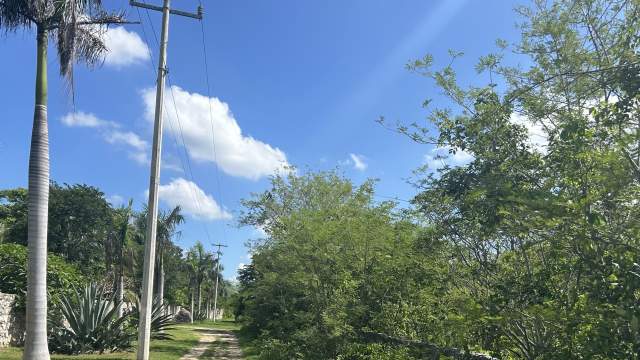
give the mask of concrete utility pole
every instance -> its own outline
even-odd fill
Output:
[[[144,262],[141,306],[139,320],[139,329],[137,360],[149,360],[149,353],[150,333],[153,292],[153,286],[155,259],[158,204],[158,190],[160,175],[160,167],[163,123],[163,96],[167,71],[166,64],[166,52],[168,37],[169,14],[173,14],[202,20],[202,8],[199,6],[196,14],[170,9],[170,0],[165,0],[162,7],[151,5],[130,0],[129,5],[162,12],[162,24],[157,81],[153,142],[149,190],[147,231],[145,245],[145,253]]]
[[[214,315],[213,319],[215,324],[217,318],[217,304],[218,292],[218,288],[220,261],[221,251],[221,247],[226,247],[228,246],[219,243],[217,244],[213,244],[213,245],[218,247],[217,253],[216,270],[215,294],[214,297]]]

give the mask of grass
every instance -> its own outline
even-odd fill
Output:
[[[174,338],[170,340],[153,340],[151,344],[150,353],[150,359],[157,360],[177,360],[185,354],[198,343],[199,337],[199,333],[193,329],[200,327],[223,330],[228,330],[234,332],[238,338],[246,360],[253,360],[257,359],[255,350],[251,348],[250,343],[240,335],[240,325],[232,321],[226,320],[215,322],[209,320],[193,323],[195,324],[182,324],[176,325],[169,332]],[[75,355],[59,355],[55,354],[51,356],[51,360],[130,360],[135,359],[135,352],[126,352],[122,353],[97,354]],[[5,360],[21,360],[23,352],[21,348],[10,347],[11,348],[0,349],[0,359]],[[213,346],[221,346],[215,342]],[[207,359],[205,352],[203,359]],[[211,349],[207,352],[212,354]]]
[[[174,338],[170,340],[156,340],[152,341],[150,351],[150,359],[157,360],[177,360],[198,343],[199,338],[199,334],[192,329],[196,326],[201,326],[200,322],[192,324],[177,324],[173,330],[168,331]],[[126,352],[124,353],[95,354],[77,355],[52,355],[50,359],[55,360],[128,360],[135,359],[135,352]],[[0,359],[7,360],[21,360],[23,352],[21,348],[10,347],[8,348],[0,349]]]

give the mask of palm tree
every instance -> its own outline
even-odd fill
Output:
[[[193,248],[187,252],[186,259],[185,263],[186,269],[189,275],[189,284],[190,302],[191,322],[192,324],[195,316],[196,316],[195,307],[195,293],[197,286],[197,281],[198,261],[196,257],[196,253]]]
[[[222,265],[223,264],[219,264],[219,258],[217,258],[212,260],[211,268],[206,271],[207,295],[207,317],[211,312],[211,303],[212,297],[213,297],[216,302],[216,292],[220,295],[224,290],[225,283],[221,273],[224,269]],[[217,315],[215,311],[217,304],[215,301],[214,312],[214,320]]]
[[[72,82],[73,67],[74,61],[81,60],[89,64],[94,64],[99,61],[106,48],[102,39],[104,28],[96,24],[124,23],[122,14],[107,13],[103,8],[100,0],[0,0],[0,28],[6,32],[12,32],[21,28],[36,29],[37,51],[35,96],[35,105],[29,162],[28,196],[28,262],[26,328],[24,359],[33,359],[44,360],[49,359],[47,339],[47,304],[46,271],[49,182],[49,148],[47,114],[47,48],[50,33],[54,34],[58,55],[61,74]]]
[[[177,205],[174,209],[167,213],[163,212],[159,214],[158,218],[157,235],[158,258],[159,260],[157,264],[158,269],[157,273],[159,277],[157,283],[157,295],[161,302],[163,302],[164,296],[165,273],[164,270],[164,254],[167,248],[172,245],[171,239],[176,235],[181,234],[176,229],[178,225],[184,222],[184,217],[181,213],[181,207]]]
[[[208,269],[212,268],[213,260],[212,254],[205,251],[203,244],[198,240],[195,245],[190,249],[187,255],[187,261],[191,268],[194,280],[194,285],[197,292],[198,301],[197,304],[197,311],[201,313],[202,295],[202,285]]]
[[[156,263],[157,271],[155,271],[156,276],[155,283],[156,284],[155,291],[157,297],[163,300],[164,296],[165,273],[164,270],[164,255],[167,249],[173,245],[171,238],[181,233],[177,230],[177,226],[184,223],[185,219],[181,212],[181,207],[177,206],[168,212],[159,212],[157,222],[157,233],[156,237],[157,241],[156,247],[157,247],[156,256],[158,260]],[[146,233],[148,211],[145,206],[137,221],[140,236],[144,237]]]
[[[132,268],[133,264],[133,252],[129,242],[129,230],[130,226],[129,221],[131,217],[133,200],[131,199],[126,208],[124,207],[118,209],[119,225],[113,242],[114,252],[114,259],[116,263],[116,279],[115,294],[119,304],[118,313],[120,317],[123,315],[122,305],[124,300],[124,278],[125,268]]]

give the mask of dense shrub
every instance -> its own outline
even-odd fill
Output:
[[[346,348],[337,358],[337,360],[411,360],[416,359],[409,354],[409,350],[405,348],[398,348],[380,344],[353,344],[346,347]]]
[[[24,308],[24,304],[27,284],[27,247],[17,244],[0,244],[0,292],[12,294],[16,294],[18,297],[17,303],[20,308]],[[67,295],[71,293],[73,287],[84,284],[85,280],[77,267],[66,262],[60,257],[49,253],[47,261],[47,286],[50,304],[56,304],[61,295]]]

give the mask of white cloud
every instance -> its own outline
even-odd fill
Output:
[[[123,27],[111,27],[106,30],[105,37],[105,44],[108,50],[105,57],[105,64],[117,68],[140,63],[146,61],[150,58],[150,50],[146,44],[136,32],[128,31]]]
[[[142,139],[136,134],[132,132],[119,130],[120,126],[114,122],[101,119],[91,113],[87,113],[80,111],[75,113],[68,113],[61,118],[61,122],[65,125],[71,127],[84,127],[95,128],[100,134],[105,141],[111,144],[122,145],[127,149],[129,158],[140,164],[147,165],[149,162],[148,150],[149,146],[148,142]]]
[[[526,117],[520,114],[516,113],[512,113],[509,120],[513,123],[519,125],[523,126],[527,131],[529,140],[529,144],[536,150],[543,154],[547,154],[548,142],[548,137],[547,133],[544,128],[540,123],[532,121]]]
[[[258,225],[259,226],[254,226],[254,230],[253,232],[254,234],[263,238],[267,237],[268,235],[264,228],[263,227]]]
[[[424,155],[424,160],[430,170],[435,170],[443,167],[446,165],[452,166],[452,167],[465,165],[474,160],[474,156],[472,154],[462,150],[451,151],[452,147],[445,146],[443,147],[437,147],[432,149],[429,154]]]
[[[349,155],[355,169],[361,171],[363,171],[367,169],[368,165],[365,161],[365,157],[361,155],[350,153]]]
[[[124,204],[124,199],[122,196],[115,194],[110,196],[105,199],[113,206],[119,206]]]
[[[166,127],[167,131],[172,132],[174,136],[180,136],[179,132],[182,128],[182,134],[190,157],[199,162],[216,162],[225,173],[254,180],[270,175],[285,169],[289,166],[284,152],[252,137],[243,134],[241,129],[227,104],[216,98],[209,98],[197,93],[190,93],[177,86],[173,86],[173,94],[178,111],[180,123],[178,125],[173,105],[166,106],[165,118],[170,124]],[[155,88],[146,90],[142,93],[146,109],[146,116],[149,122],[153,121],[155,102]],[[210,118],[210,110],[213,123],[213,130],[215,134],[215,159],[213,150]],[[165,99],[172,97],[168,90]]]
[[[115,126],[115,124],[111,122],[102,120],[98,118],[92,113],[87,113],[80,111],[75,113],[71,112],[65,115],[61,118],[61,122],[65,125],[69,127],[91,127],[89,128],[108,127]]]
[[[148,143],[140,138],[136,133],[130,132],[112,131],[106,135],[105,140],[110,143],[114,144],[118,143],[127,145],[137,150],[144,150],[148,147]]]
[[[220,207],[213,197],[207,194],[199,187],[194,183],[183,178],[176,178],[166,185],[159,185],[159,199],[170,207],[181,206],[184,212],[196,218],[206,220],[231,219],[232,215]]]

